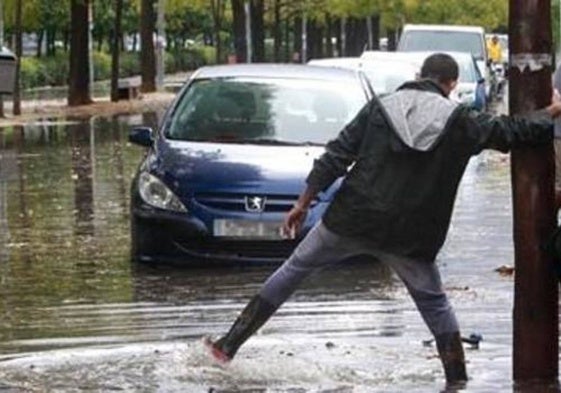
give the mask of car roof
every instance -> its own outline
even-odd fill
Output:
[[[403,33],[408,30],[420,30],[443,31],[448,31],[469,32],[484,33],[484,28],[480,26],[466,25],[449,25],[427,24],[406,24],[403,29]]]
[[[303,64],[279,64],[273,63],[261,64],[255,63],[253,64],[235,64],[206,66],[199,68],[191,77],[191,79],[225,78],[230,77],[246,77],[269,78],[281,78],[312,79],[323,80],[327,79],[332,80],[348,80],[357,78],[358,72],[350,69],[336,68],[318,66]]]
[[[448,54],[456,59],[465,61],[468,59],[473,59],[473,55],[467,52],[453,51],[398,51],[394,52],[378,51],[365,51],[361,54],[361,58],[365,60],[371,60],[375,61],[380,60],[389,60],[419,62],[423,62],[425,58],[432,54],[439,53],[443,53]]]
[[[312,59],[307,62],[308,65],[312,65],[317,66],[315,65],[330,66],[355,66],[360,65],[362,60],[358,57],[333,57],[331,58],[326,58]]]

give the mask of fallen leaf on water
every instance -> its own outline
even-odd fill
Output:
[[[513,266],[506,265],[502,265],[497,268],[494,271],[498,272],[501,275],[513,275],[515,270]]]

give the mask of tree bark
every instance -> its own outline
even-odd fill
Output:
[[[123,0],[114,0],[115,4],[115,14],[114,33],[112,39],[112,60],[111,83],[111,101],[115,102],[119,100],[118,93],[118,87],[120,56],[120,44],[121,32],[122,16]]]
[[[397,44],[396,35],[396,30],[392,29],[388,29],[387,32],[387,36],[388,40],[387,49],[389,51],[395,51],[396,49]]]
[[[372,29],[371,34],[372,46],[372,50],[379,50],[380,46],[379,47],[380,33],[380,15],[378,14],[377,14],[370,16]]]
[[[326,14],[326,40],[325,44],[326,56],[329,57],[333,57],[334,55],[334,48],[332,40],[333,34],[333,26],[332,19],[330,14]]]
[[[15,85],[13,95],[13,115],[21,115],[21,82],[20,84],[22,49],[22,6],[23,8],[22,0],[17,0],[16,4],[15,27],[15,44],[16,66]]]
[[[220,33],[222,25],[222,21],[224,12],[224,4],[223,0],[210,0],[211,12],[213,20],[213,24],[214,44],[216,49],[216,53],[215,58],[216,63],[220,63],[222,59],[222,43]]]
[[[265,62],[265,47],[264,42],[265,38],[264,17],[264,0],[253,0],[251,3],[251,17],[253,53],[255,63],[256,62]]]
[[[280,51],[281,53],[282,35],[282,31],[281,26],[280,15],[281,7],[280,0],[274,0],[274,17],[273,28],[274,50],[274,62],[281,62],[281,58]]]
[[[232,11],[233,15],[233,24],[234,42],[234,46],[236,57],[236,61],[239,63],[243,63],[247,61],[247,46],[245,34],[245,23],[244,0],[231,0]]]
[[[154,7],[154,0],[141,0],[140,27],[141,51],[140,55],[141,65],[141,92],[152,92],[156,91],[156,64],[154,42],[155,21],[156,17]]]
[[[293,29],[294,34],[293,45],[293,52],[291,57],[291,61],[297,63],[301,62],[302,50],[303,49],[302,42],[302,17],[296,17],[293,21],[294,28]]]
[[[70,58],[68,101],[68,106],[76,106],[88,104],[92,102],[90,90],[90,85],[89,42],[89,24],[90,0],[71,0],[71,35]]]

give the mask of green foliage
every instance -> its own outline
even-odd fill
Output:
[[[22,57],[21,62],[21,85],[24,90],[44,86],[59,86],[66,85],[68,79],[69,69],[68,55],[61,52],[55,56],[43,57]],[[166,52],[165,61],[165,69],[167,73],[183,72],[195,69],[204,65],[213,63],[215,58],[215,48],[207,46],[198,46],[193,48],[178,50],[171,52]],[[111,55],[101,52],[94,52],[93,56],[94,68],[94,77],[96,81],[111,79]],[[125,52],[120,55],[120,77],[128,77],[138,75],[140,71],[139,52]]]
[[[140,52],[122,52],[120,56],[120,75],[126,77],[140,74]]]
[[[110,79],[111,75],[111,68],[112,60],[110,54],[102,52],[93,52],[94,75],[94,79],[97,80]]]
[[[25,57],[21,59],[20,67],[21,79],[21,85],[23,89],[26,89],[41,85],[42,82],[40,78],[41,74],[40,70],[41,66],[41,63],[38,58],[32,57]]]

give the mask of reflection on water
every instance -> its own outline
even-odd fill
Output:
[[[134,124],[157,125],[158,117],[153,114],[140,117],[97,118],[87,121],[47,122],[27,127],[0,128],[0,382],[0,390],[49,391],[100,391],[233,392],[434,392],[442,388],[442,372],[435,348],[421,345],[430,336],[401,283],[381,264],[339,266],[313,275],[245,347],[229,369],[213,367],[205,357],[199,339],[204,334],[221,334],[274,267],[194,269],[132,265],[129,260],[128,185],[144,151],[127,143],[127,130]],[[559,392],[557,386],[512,387],[511,378],[511,341],[512,277],[498,276],[495,267],[513,264],[508,156],[486,154],[472,161],[461,187],[449,238],[437,262],[466,336],[475,331],[484,337],[480,350],[467,350],[468,370],[472,378],[467,389],[474,392],[527,391]]]

